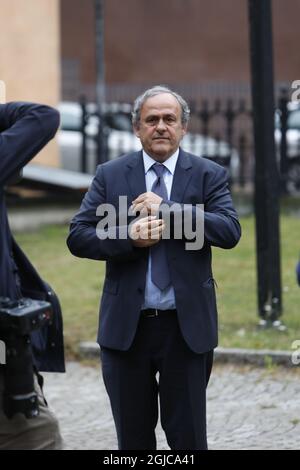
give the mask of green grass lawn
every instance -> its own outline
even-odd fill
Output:
[[[286,215],[281,218],[282,277],[284,311],[282,319],[288,328],[286,333],[273,330],[257,330],[256,270],[254,224],[253,217],[241,218],[243,234],[239,245],[233,250],[213,249],[214,275],[218,285],[217,294],[219,314],[220,338],[220,347],[266,348],[290,350],[292,341],[300,338],[300,289],[295,280],[295,266],[300,248],[300,218]],[[63,308],[65,340],[67,353],[76,354],[79,341],[96,339],[99,300],[101,296],[105,264],[100,262],[75,258],[69,253],[65,243],[68,227],[50,226],[35,232],[18,234],[16,238],[40,273],[53,287],[59,296]]]

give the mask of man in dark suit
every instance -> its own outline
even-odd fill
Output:
[[[36,371],[49,371],[64,372],[64,359],[61,310],[58,300],[50,286],[43,281],[13,238],[10,231],[7,216],[4,194],[5,187],[19,174],[23,166],[31,160],[54,136],[59,124],[59,115],[56,110],[47,106],[29,103],[16,102],[0,105],[0,297],[15,301],[24,297],[39,300],[46,300],[52,304],[54,314],[52,323],[32,332],[31,337],[31,344],[33,355],[33,362],[35,369],[35,391],[38,397],[39,415],[31,419],[27,419],[23,413],[16,413],[9,419],[5,413],[3,399],[6,388],[7,380],[11,379],[8,363],[0,365],[0,449],[25,449],[29,450],[42,449],[61,449],[61,438],[57,420],[47,405],[41,390],[42,378]],[[0,329],[0,339],[4,345],[7,332]],[[15,377],[19,381],[24,380],[25,374],[22,370],[22,377]]]
[[[217,316],[214,281],[211,268],[211,245],[229,249],[237,244],[241,233],[237,215],[233,207],[227,183],[226,172],[222,167],[208,160],[184,152],[179,146],[187,128],[189,109],[182,97],[165,87],[158,86],[148,90],[135,101],[133,113],[133,124],[136,135],[140,138],[143,150],[99,166],[92,184],[82,203],[80,210],[72,221],[68,241],[69,250],[76,256],[106,261],[106,273],[101,304],[98,341],[101,347],[103,377],[110,400],[118,437],[119,449],[156,449],[155,429],[158,417],[158,394],[160,398],[161,422],[171,449],[206,449],[206,388],[212,367],[213,351],[217,344]],[[195,245],[195,249],[187,249],[187,237],[174,236],[180,214],[194,225],[204,220],[204,243]],[[119,215],[114,226],[103,227],[101,219],[109,209],[108,203],[118,209]],[[137,220],[130,218],[125,223],[119,196],[127,196],[127,207],[141,215]],[[167,209],[177,203],[171,218]],[[168,225],[170,237],[165,240],[163,235]],[[204,211],[198,207],[204,203]]]

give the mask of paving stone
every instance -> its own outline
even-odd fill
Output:
[[[300,449],[300,366],[292,370],[278,366],[273,370],[243,366],[215,365],[207,391],[208,439],[210,449],[251,449]],[[66,449],[93,450],[117,450],[117,442],[109,402],[102,380],[100,366],[92,367],[72,362],[67,364],[67,374],[45,374],[45,393],[60,422]],[[160,426],[157,426],[158,450],[168,449],[164,434]]]

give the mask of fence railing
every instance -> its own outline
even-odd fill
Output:
[[[181,145],[184,150],[214,161],[222,165],[228,169],[231,182],[243,188],[248,183],[253,181],[255,159],[253,150],[252,113],[247,100],[240,99],[235,101],[231,99],[223,100],[217,99],[213,101],[204,100],[190,102],[191,114],[188,133],[184,138]],[[141,148],[140,142],[131,130],[131,118],[129,105],[108,104],[101,114],[96,110],[91,111],[83,99],[81,105],[82,109],[80,163],[78,170],[85,172],[94,172],[97,164],[116,158],[125,153],[137,150]],[[296,111],[289,106],[287,92],[282,92],[275,115],[275,138],[278,166],[280,171],[282,191],[300,191],[300,106],[298,119],[299,123],[298,134],[298,141],[295,141],[295,128],[291,135],[289,125],[291,115]],[[91,119],[102,119],[104,138],[101,143],[101,152],[99,152],[99,136],[97,132],[97,126],[91,126]]]

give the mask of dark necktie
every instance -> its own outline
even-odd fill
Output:
[[[165,240],[160,240],[156,245],[152,246],[151,251],[151,259],[152,263],[151,268],[151,277],[152,281],[158,288],[162,290],[169,286],[171,282],[170,274],[168,264],[166,251]],[[163,178],[163,174],[165,169],[164,165],[156,163],[151,167],[155,171],[157,178],[154,182],[151,190],[165,200],[169,199],[166,186]]]

